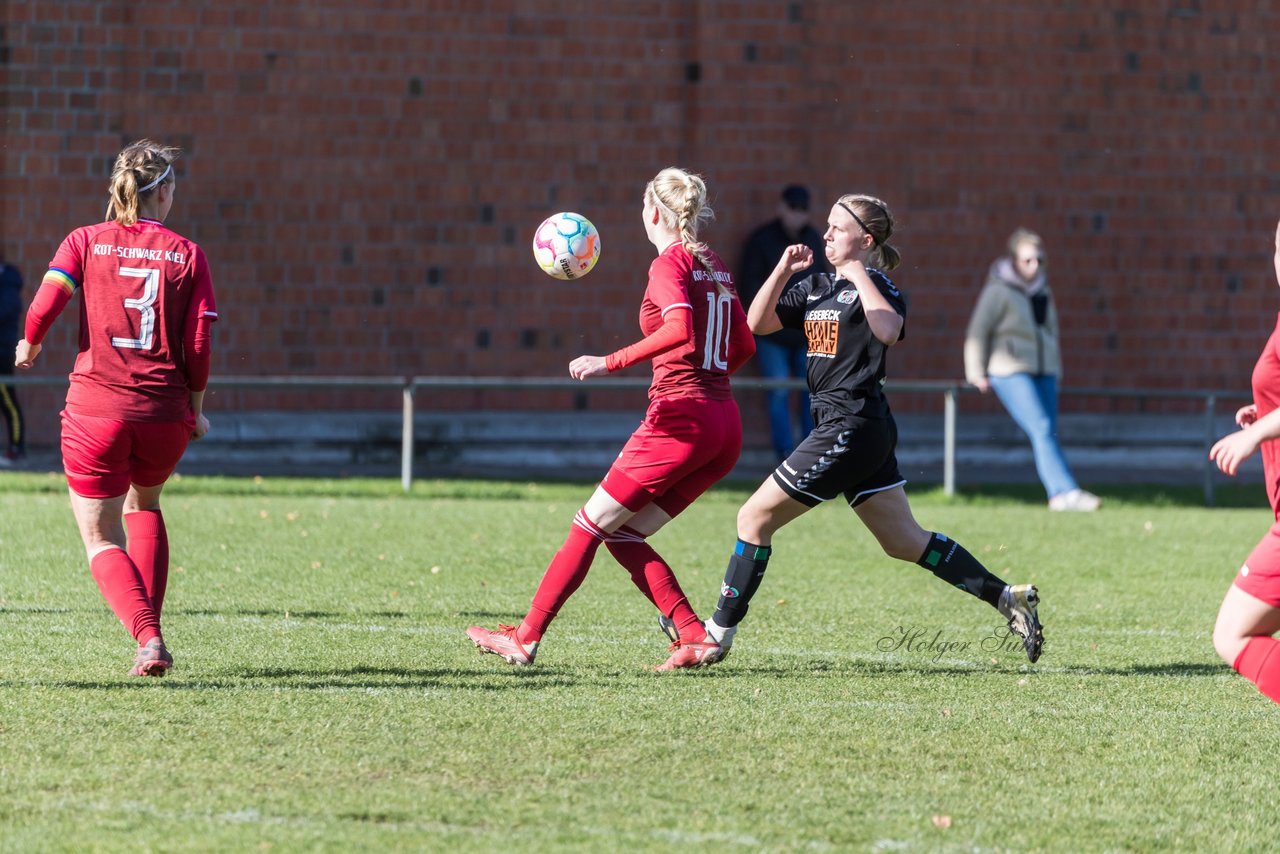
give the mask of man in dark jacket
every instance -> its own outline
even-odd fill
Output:
[[[20,336],[19,327],[22,315],[22,293],[23,281],[17,268],[5,262],[2,249],[0,251],[0,376],[11,376],[14,371],[14,352]],[[8,466],[25,453],[24,421],[14,385],[0,384],[0,409],[8,427],[7,442],[0,445],[0,466]]]
[[[792,276],[788,283],[788,288],[818,269],[827,269],[822,236],[810,223],[810,193],[803,185],[789,185],[782,192],[777,217],[754,230],[746,241],[736,281],[738,292],[744,306],[749,306],[756,293],[774,269],[787,245],[802,243],[813,249],[815,261],[813,266]],[[767,395],[772,446],[779,460],[787,459],[800,437],[807,435],[813,428],[807,392],[773,388]],[[765,336],[757,336],[756,360],[764,377],[778,379],[806,377],[807,344],[802,332],[792,329],[783,329]]]

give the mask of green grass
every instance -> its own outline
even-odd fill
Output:
[[[471,649],[463,628],[517,620],[591,485],[423,481],[406,497],[395,482],[180,478],[165,495],[174,559],[164,626],[178,665],[163,681],[126,678],[134,647],[93,586],[58,477],[5,474],[0,499],[0,851],[385,850],[521,850],[1114,851],[1272,850],[1274,761],[1280,750],[1280,710],[1215,658],[1209,636],[1217,606],[1240,561],[1271,522],[1260,488],[1218,494],[1228,509],[1202,509],[1197,489],[1106,492],[1107,508],[1095,515],[1048,514],[1032,490],[1001,490],[947,500],[935,492],[912,493],[920,523],[953,535],[1005,579],[1039,584],[1048,641],[1038,666],[989,639],[999,625],[992,610],[914,567],[884,558],[847,508],[825,505],[781,532],[765,584],[727,663],[696,672],[651,674],[666,652],[652,610],[606,553],[543,641],[536,667],[519,671]],[[655,538],[701,613],[713,607],[744,488],[718,488]],[[910,650],[882,639],[922,631]]]

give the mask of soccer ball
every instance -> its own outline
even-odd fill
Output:
[[[601,243],[599,235],[593,224],[580,214],[569,212],[559,212],[545,219],[537,228],[532,245],[535,260],[545,273],[559,280],[574,280],[586,275],[595,265],[600,255]]]

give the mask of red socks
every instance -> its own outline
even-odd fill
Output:
[[[676,626],[681,640],[685,642],[700,642],[706,639],[705,628],[692,609],[671,568],[647,542],[643,535],[627,526],[623,526],[607,539],[607,547],[618,563],[628,570],[634,584],[664,615],[672,619]]]
[[[1256,685],[1262,693],[1276,703],[1280,703],[1280,653],[1276,653],[1280,646],[1280,640],[1269,636],[1256,636],[1249,640],[1233,664],[1233,668],[1244,677]]]
[[[521,645],[539,641],[562,606],[577,589],[585,578],[600,544],[608,535],[586,517],[584,510],[579,510],[565,542],[550,563],[534,595],[530,609],[517,631],[516,636]]]
[[[112,547],[97,554],[90,561],[91,572],[109,606],[125,627],[141,646],[161,635],[159,618],[153,607],[138,569],[128,555],[117,547]]]
[[[137,568],[157,618],[161,615],[169,567],[169,546],[164,519],[160,510],[143,510],[125,514],[124,519],[128,536],[128,555]]]

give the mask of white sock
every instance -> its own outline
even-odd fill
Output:
[[[713,617],[703,623],[709,637],[718,644],[724,646],[731,645],[738,626],[729,627],[725,627],[718,624]]]
[[[1012,617],[1012,601],[1011,586],[1006,584],[999,598],[999,603],[997,609],[1001,614],[1007,618]]]

